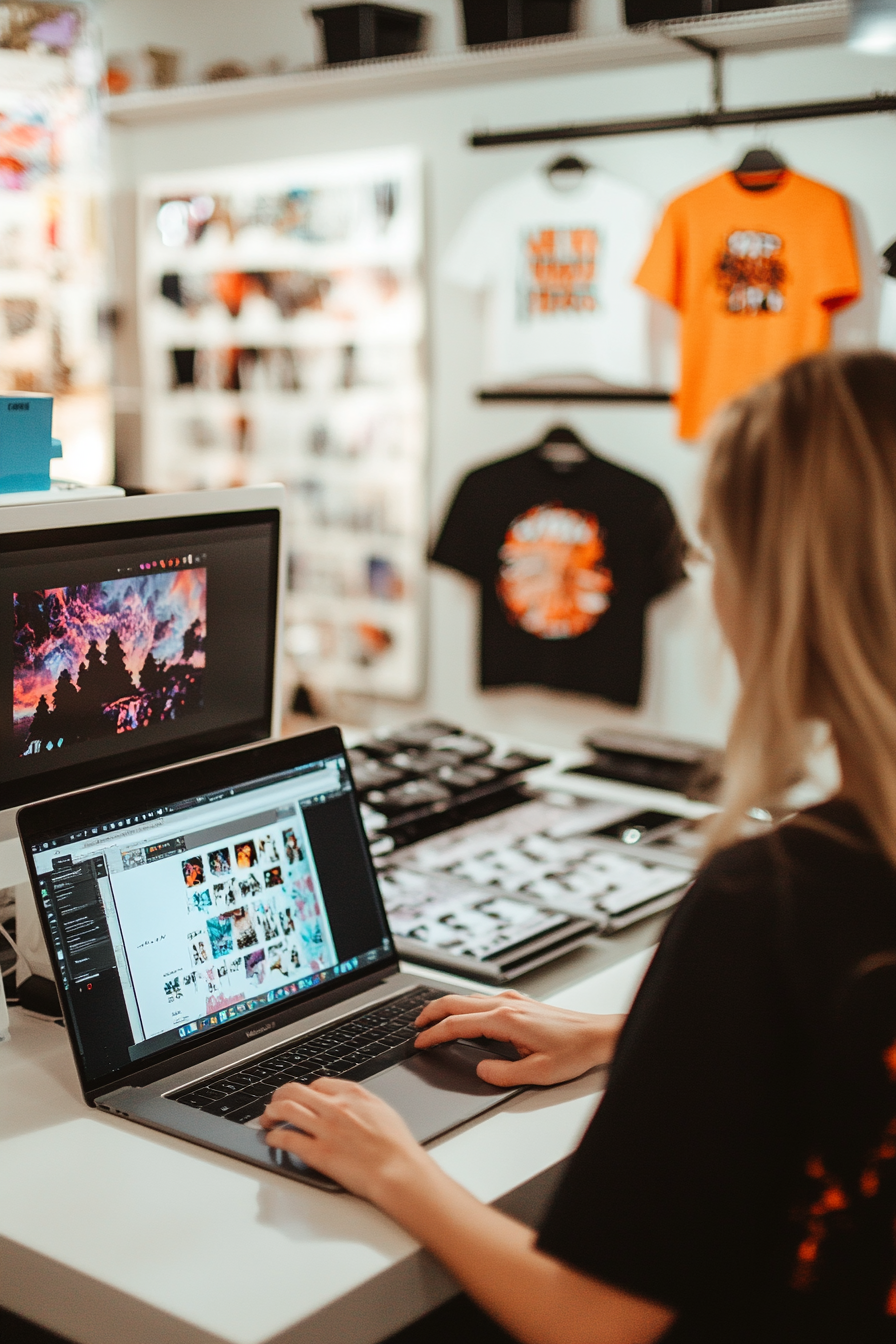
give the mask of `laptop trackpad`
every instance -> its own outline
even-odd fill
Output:
[[[477,1116],[520,1090],[516,1088],[499,1088],[482,1081],[475,1072],[477,1063],[493,1056],[474,1048],[451,1043],[418,1055],[366,1080],[362,1085],[391,1105],[400,1113],[418,1141],[424,1142]]]

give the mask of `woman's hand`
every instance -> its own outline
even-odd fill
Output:
[[[286,1149],[356,1194],[377,1204],[431,1251],[466,1290],[515,1337],[527,1344],[652,1344],[668,1331],[675,1315],[666,1308],[584,1275],[534,1248],[533,1230],[486,1206],[447,1176],[414,1140],[401,1118],[386,1104],[355,1083],[337,1079],[317,1079],[310,1087],[290,1082],[276,1091],[262,1119],[270,1146]],[[458,1004],[481,1004],[481,999],[455,999]],[[564,1013],[560,1020],[577,1019],[584,1015]]]
[[[384,1102],[354,1082],[322,1077],[309,1086],[293,1082],[276,1089],[261,1119],[270,1146],[288,1150],[307,1165],[339,1182],[349,1191],[382,1206],[389,1206],[388,1192],[415,1183],[419,1168],[432,1162],[412,1137],[402,1118]],[[284,1122],[295,1128],[283,1128]]]
[[[594,1067],[610,1062],[625,1017],[587,1014],[552,1007],[509,990],[494,996],[469,996],[449,995],[427,1005],[416,1020],[418,1048],[425,1049],[451,1040],[484,1037],[512,1044],[522,1057],[519,1061],[483,1060],[476,1071],[482,1080],[497,1086],[551,1085],[577,1077]]]

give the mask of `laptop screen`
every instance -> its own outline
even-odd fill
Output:
[[[146,777],[143,810],[96,818],[95,823],[29,845],[74,1040],[86,1083],[138,1066],[172,1047],[193,1045],[202,1034],[250,1020],[315,993],[318,987],[395,956],[383,909],[367,857],[345,754],[337,753],[262,777],[236,782],[194,796],[152,801],[154,776]],[[134,781],[125,804],[134,807]],[[252,752],[282,751],[285,744]],[[106,801],[111,788],[95,791]]]

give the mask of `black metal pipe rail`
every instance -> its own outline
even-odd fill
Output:
[[[869,97],[738,109],[722,109],[661,117],[574,124],[470,134],[469,143],[472,148],[491,148],[512,145],[667,132],[680,130],[703,129],[896,112],[896,94],[876,94]]]
[[[672,395],[666,390],[652,388],[609,388],[605,390],[573,390],[518,387],[520,388],[487,388],[479,390],[476,395],[479,402],[554,402],[669,403]]]

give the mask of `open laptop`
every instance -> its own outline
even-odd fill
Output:
[[[425,1002],[447,992],[434,982],[401,972],[381,899],[341,734],[330,728],[34,804],[19,811],[18,824],[85,1100],[103,1110],[329,1190],[339,1187],[289,1154],[268,1148],[257,1122],[273,1089],[291,1078],[306,1082],[325,1074],[359,1080],[398,1109],[423,1143],[491,1108],[521,1089],[498,1089],[476,1077],[477,1062],[504,1052],[498,1043],[453,1043],[425,1053],[414,1050],[414,1020]]]

